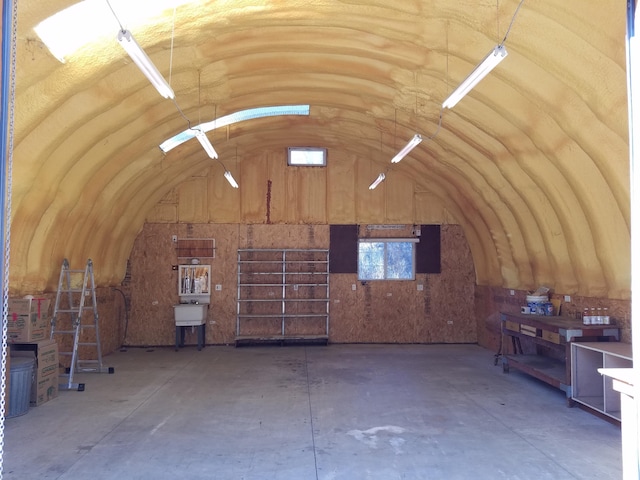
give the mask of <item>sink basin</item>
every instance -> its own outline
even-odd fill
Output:
[[[205,324],[207,315],[208,304],[179,304],[174,306],[174,310],[175,326],[196,326]]]

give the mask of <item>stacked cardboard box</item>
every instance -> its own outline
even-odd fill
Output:
[[[57,343],[53,340],[48,339],[39,342],[15,343],[11,345],[11,355],[15,357],[18,356],[28,356],[35,357],[36,361],[36,371],[32,381],[30,404],[33,406],[38,406],[58,396],[59,373],[58,362],[58,350]]]
[[[7,331],[8,343],[25,342],[33,342],[45,340],[50,337],[50,321],[49,312],[50,300],[42,298],[11,298],[8,302]]]

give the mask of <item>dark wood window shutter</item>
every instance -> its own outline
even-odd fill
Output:
[[[358,249],[358,225],[330,225],[330,238],[329,269],[330,273],[357,273]]]
[[[420,240],[416,247],[416,273],[441,273],[441,250],[440,225],[421,225],[421,233]]]

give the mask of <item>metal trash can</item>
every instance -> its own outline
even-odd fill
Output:
[[[28,357],[11,357],[10,366],[9,408],[5,418],[11,418],[26,414],[29,409],[33,374],[35,359]]]

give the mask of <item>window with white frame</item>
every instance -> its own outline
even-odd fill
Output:
[[[375,280],[415,280],[415,246],[417,239],[378,239],[360,239],[358,245],[358,279],[362,281]]]
[[[305,147],[288,147],[288,166],[326,166],[327,148]]]

